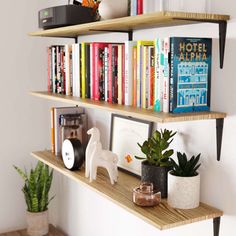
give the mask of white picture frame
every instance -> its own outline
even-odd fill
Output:
[[[145,157],[143,153],[142,153],[138,144],[139,143],[142,145],[144,141],[148,139],[151,135],[152,129],[152,122],[142,120],[129,117],[122,116],[120,115],[112,114],[111,121],[110,149],[113,152],[117,154],[119,159],[117,164],[120,169],[130,173],[137,176],[141,176],[141,161],[135,158],[135,156],[141,156]]]

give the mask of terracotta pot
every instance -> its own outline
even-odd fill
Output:
[[[199,206],[200,192],[200,173],[196,176],[190,177],[181,177],[172,175],[170,170],[168,174],[168,203],[171,207],[175,208],[184,209],[190,209],[195,208]]]
[[[101,17],[102,20],[117,18],[122,17],[128,16],[128,0],[102,0],[100,4],[99,5],[99,13]]]
[[[161,196],[162,198],[166,198],[167,196],[167,180],[169,168],[167,167],[161,167],[153,165],[150,165],[147,161],[143,161],[145,162],[142,162],[141,173],[141,181],[144,182],[148,182],[153,183],[153,186],[156,191],[160,191],[161,192]]]
[[[26,213],[27,221],[27,231],[28,235],[33,236],[40,236],[48,234],[49,228],[48,214],[48,210],[47,210],[43,212],[34,213],[32,212],[28,212]]]

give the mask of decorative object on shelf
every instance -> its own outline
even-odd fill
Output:
[[[172,158],[171,160],[173,168],[168,174],[168,203],[171,207],[183,209],[190,209],[195,208],[199,206],[200,190],[200,175],[197,171],[201,164],[198,164],[200,157],[200,153],[196,157],[192,156],[190,160],[188,160],[186,154],[178,152],[177,154],[178,162],[177,164]]]
[[[100,132],[98,128],[94,127],[87,131],[87,134],[91,135],[91,137],[87,146],[86,151],[86,168],[85,175],[88,179],[90,176],[90,182],[92,182],[92,180],[96,180],[97,172],[97,167],[102,167],[107,169],[110,179],[112,185],[116,182],[117,182],[118,175],[117,164],[118,160],[118,156],[114,153],[108,150],[104,150],[102,149],[102,145],[100,141]]]
[[[128,0],[118,0],[120,1],[114,0],[102,0],[100,4],[99,3],[99,8],[98,8],[100,16],[101,16],[101,20],[104,20],[118,18],[128,16]]]
[[[142,182],[139,187],[134,188],[133,191],[133,202],[138,205],[141,206],[154,206],[159,204],[161,200],[161,193],[159,192],[154,192],[152,183]]]
[[[84,149],[79,139],[75,138],[68,138],[70,139],[65,139],[62,146],[62,156],[65,167],[70,170],[76,170],[80,168],[83,164],[85,159],[85,156]]]
[[[53,177],[53,170],[49,171],[49,167],[45,164],[39,161],[36,167],[30,170],[29,176],[26,171],[23,171],[19,168],[15,166],[14,167],[20,175],[24,181],[24,186],[22,189],[25,199],[27,207],[27,231],[28,235],[33,236],[39,236],[46,235],[49,229],[48,216],[48,206],[50,202],[54,197],[50,198],[48,197]]]
[[[119,159],[118,162],[118,167],[135,175],[140,176],[141,174],[141,163],[135,159],[135,155],[141,155],[142,153],[137,146],[137,142],[143,142],[151,136],[152,126],[152,122],[142,120],[129,117],[122,116],[120,115],[112,114],[111,120],[110,149],[111,151],[117,154]]]
[[[142,169],[141,180],[144,182],[149,182],[153,183],[154,189],[161,192],[162,199],[167,197],[167,182],[168,172],[172,165],[170,158],[174,152],[173,149],[168,149],[173,139],[172,137],[177,133],[166,129],[160,132],[156,130],[151,137],[144,141],[142,145],[138,144],[141,150],[146,156],[145,158],[137,156],[135,155],[136,159],[143,160],[142,165]]]
[[[95,14],[95,19],[98,20],[100,19],[100,16],[98,10],[99,5],[101,2],[101,0],[82,0],[82,6],[92,8],[93,10],[94,16]]]
[[[196,1],[182,0],[166,0],[165,2],[164,9],[167,11],[173,11],[188,12],[201,13],[205,13],[210,12],[210,0],[200,0]]]

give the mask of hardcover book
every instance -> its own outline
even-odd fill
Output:
[[[212,39],[208,38],[188,38],[174,37],[170,39],[170,59],[171,57],[170,66],[170,112],[175,113],[187,112],[208,111],[210,110],[210,98],[211,76],[212,43]]]

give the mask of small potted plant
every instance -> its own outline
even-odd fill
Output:
[[[27,207],[27,231],[28,235],[32,236],[36,236],[47,235],[49,227],[48,218],[48,205],[53,198],[49,199],[48,195],[51,185],[53,177],[53,170],[49,171],[49,167],[41,162],[39,161],[37,165],[34,169],[31,169],[29,174],[25,171],[23,171],[19,168],[15,166],[14,167],[20,175],[24,181],[24,185],[22,189],[25,199]]]
[[[172,164],[170,158],[174,153],[173,149],[168,149],[173,139],[172,137],[177,133],[175,132],[164,129],[164,131],[159,132],[157,129],[152,136],[141,145],[138,143],[141,150],[146,156],[145,158],[136,156],[136,159],[143,160],[141,170],[141,181],[153,183],[154,189],[161,192],[162,199],[167,197],[167,175],[170,168]]]
[[[199,206],[200,192],[200,175],[197,171],[201,164],[198,164],[200,158],[200,154],[193,156],[188,160],[186,154],[178,152],[177,154],[178,162],[177,164],[171,157],[172,169],[168,174],[168,203],[171,207],[183,209],[190,209],[195,208]]]

